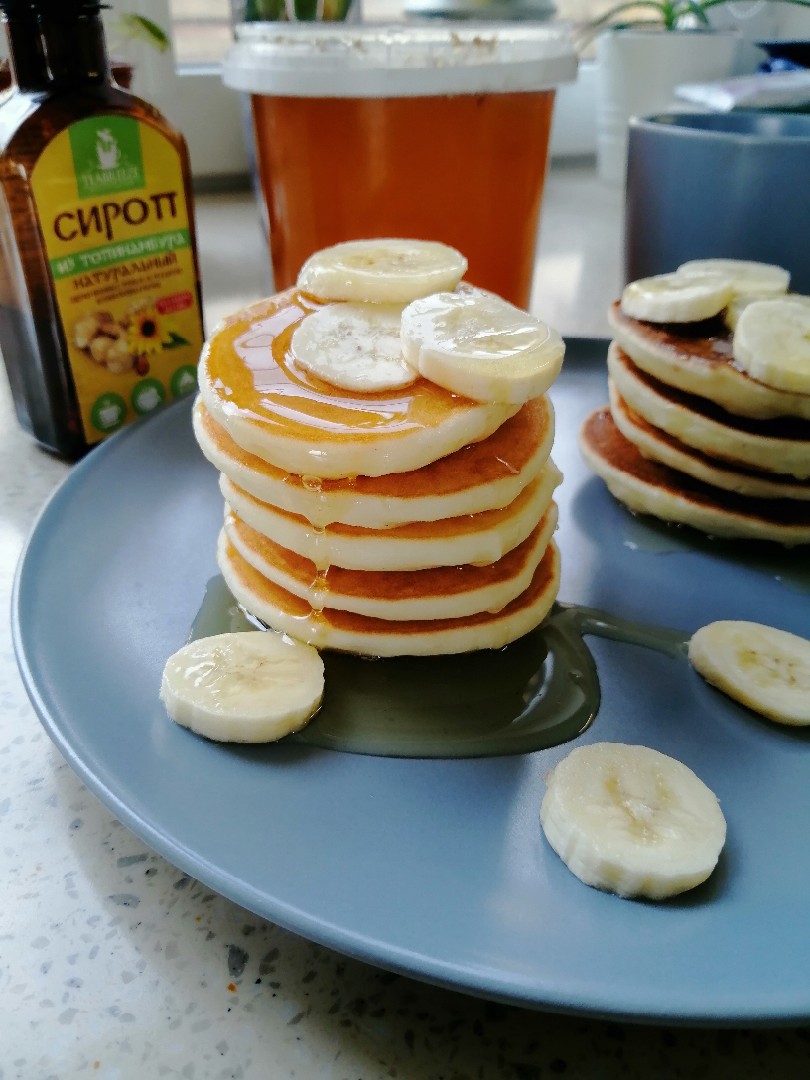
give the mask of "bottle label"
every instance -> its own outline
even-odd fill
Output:
[[[95,443],[125,424],[194,389],[203,333],[190,222],[180,155],[162,132],[130,116],[110,114],[85,118],[69,126],[49,143],[33,170],[31,183],[87,443]]]

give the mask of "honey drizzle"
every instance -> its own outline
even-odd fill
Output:
[[[318,305],[292,290],[251,308],[221,325],[210,341],[204,356],[210,379],[227,413],[251,419],[294,437],[311,441],[314,430],[328,435],[329,439],[361,441],[381,432],[388,436],[404,435],[415,429],[433,428],[452,412],[466,412],[479,406],[422,379],[393,395],[389,392],[353,394],[317,379],[296,366],[289,346],[295,326]]]
[[[398,757],[458,758],[520,754],[547,748],[573,739],[590,727],[600,707],[600,689],[595,663],[583,637],[593,635],[651,648],[685,664],[688,638],[680,631],[647,626],[589,608],[556,604],[549,618],[537,629],[500,650],[434,657],[401,657],[370,662],[368,658],[325,650],[322,654],[325,666],[326,692],[322,709],[305,728],[288,740],[345,752]],[[203,603],[191,629],[190,640],[231,630],[254,630],[262,626],[238,606],[220,576],[209,581]]]
[[[310,585],[312,599],[311,604],[313,617],[317,619],[328,604],[329,590],[328,573],[331,563],[331,557],[326,527],[330,522],[321,478],[313,475],[305,475],[300,478],[303,486],[315,495],[317,499],[314,510],[310,510],[312,562],[315,564],[316,574]]]

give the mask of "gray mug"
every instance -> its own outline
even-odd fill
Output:
[[[810,295],[810,114],[742,111],[721,114],[673,113],[633,119],[630,124],[625,219],[625,277],[627,281],[673,270],[689,259],[717,257],[748,259],[778,264],[791,272],[791,290]]]

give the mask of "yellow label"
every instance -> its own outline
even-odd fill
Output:
[[[194,389],[203,333],[189,211],[185,198],[181,160],[174,146],[161,132],[131,117],[111,114],[82,119],[53,138],[32,172],[32,186],[86,439],[90,445],[133,420]]]

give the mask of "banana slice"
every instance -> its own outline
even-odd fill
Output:
[[[792,726],[810,725],[810,641],[782,630],[753,622],[728,620],[715,622],[699,629],[690,640],[688,656],[695,669],[709,682],[733,698],[773,721]]]
[[[796,393],[810,393],[810,306],[784,298],[755,301],[747,306],[740,315],[732,342],[734,359],[737,365],[754,379],[773,388]]]
[[[542,322],[487,291],[470,288],[456,293],[443,292],[413,302],[403,310],[401,327],[403,351],[406,361],[426,378],[452,392],[480,402],[511,404],[521,404],[546,392],[559,373],[564,356],[565,346],[560,336]]]
[[[302,291],[322,301],[347,301],[405,304],[434,292],[454,289],[467,270],[467,261],[460,252],[442,243],[405,239],[375,239],[344,242],[317,252],[305,262],[298,276],[297,286]]]
[[[722,311],[732,298],[734,291],[731,278],[722,274],[712,273],[690,276],[678,272],[650,277],[631,282],[624,288],[621,299],[621,310],[632,318],[657,323],[686,323],[699,321],[713,317]]]
[[[727,327],[734,333],[742,313],[751,303],[759,300],[776,297],[765,297],[761,294],[739,294],[734,296],[724,311],[722,317]],[[810,308],[810,296],[793,293],[787,293],[778,298],[786,302],[795,303]]]
[[[164,668],[160,696],[170,717],[178,723],[212,740],[251,743],[275,741],[303,727],[319,708],[324,691],[324,667],[318,652],[310,646],[271,631],[249,631],[223,634],[191,641],[170,657]]]
[[[400,336],[401,305],[348,303],[335,303],[321,308],[306,317],[294,330],[291,341],[291,349],[295,363],[317,377],[339,388],[364,392],[375,392],[401,388],[415,382],[418,373],[404,361]]]
[[[754,261],[718,258],[705,259],[691,260],[680,265],[676,272],[678,276],[691,277],[701,277],[707,274],[717,274],[730,279],[735,294],[747,294],[762,297],[783,294],[788,290],[791,274],[780,266]]]
[[[586,884],[627,897],[665,898],[693,888],[708,878],[717,862],[726,837],[726,823],[715,794],[684,764],[649,747],[616,743],[598,743],[575,748],[550,771],[541,808],[541,821],[547,840],[571,871]]]

